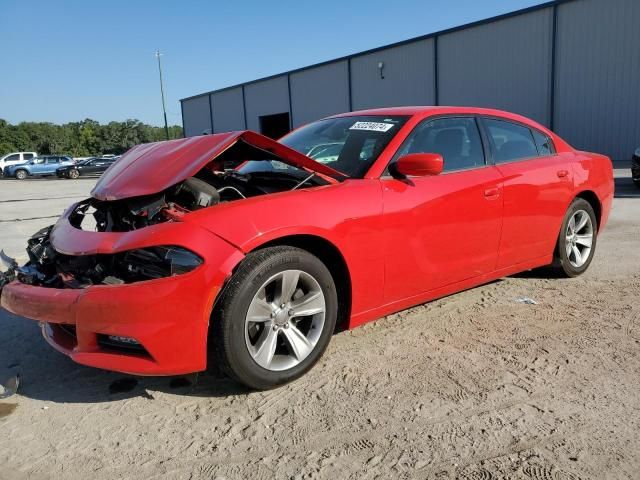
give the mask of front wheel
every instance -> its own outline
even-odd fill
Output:
[[[75,169],[71,169],[68,173],[68,177],[71,179],[75,179],[79,178],[79,171]]]
[[[592,261],[595,250],[597,238],[597,220],[591,204],[582,198],[576,198],[569,207],[565,215],[557,242],[554,263],[561,275],[568,277],[575,277],[586,271]]]
[[[15,173],[16,179],[21,180],[25,180],[28,175],[26,171],[24,170],[19,170]]]
[[[293,380],[304,374],[318,361],[328,344],[335,327],[338,310],[337,294],[333,278],[324,264],[316,257],[305,250],[284,246],[266,248],[249,254],[230,280],[214,312],[211,339],[218,362],[225,373],[243,384],[256,389],[267,389]]]

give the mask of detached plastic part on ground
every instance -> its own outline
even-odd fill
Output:
[[[2,383],[0,385],[0,399],[5,399],[10,397],[16,394],[20,383],[20,379],[19,374],[11,377]]]

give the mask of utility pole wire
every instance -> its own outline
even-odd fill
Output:
[[[164,124],[166,140],[169,140],[169,133],[167,119],[166,109],[165,104],[165,100],[162,74],[161,61],[160,57],[164,54],[161,54],[158,48],[155,53],[158,63],[159,74],[160,86],[162,102],[162,106],[164,118]]]

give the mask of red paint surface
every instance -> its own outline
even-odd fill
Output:
[[[494,110],[454,107],[406,107],[355,112],[344,115],[411,115],[409,119],[362,179],[350,179],[325,186],[280,193],[226,203],[184,215],[174,221],[126,233],[83,232],[69,225],[66,213],[56,224],[51,240],[56,249],[67,254],[109,253],[155,245],[179,245],[194,251],[205,260],[202,266],[187,275],[120,286],[94,286],[81,290],[58,290],[11,283],[2,291],[2,306],[17,314],[53,324],[44,328],[45,339],[79,363],[107,369],[142,374],[174,374],[203,370],[206,366],[206,340],[212,307],[221,287],[244,255],[266,243],[297,235],[316,236],[336,246],[347,266],[351,282],[351,328],[380,316],[504,276],[550,263],[563,216],[570,202],[579,194],[593,191],[601,206],[600,232],[606,223],[613,196],[612,163],[604,156],[576,151],[548,129],[520,116]],[[447,114],[487,114],[517,121],[545,131],[555,142],[556,155],[426,177],[412,177],[407,182],[382,175],[390,159],[416,124],[430,116]],[[192,175],[240,137],[276,151],[304,168],[318,169],[318,163],[250,131],[166,142],[131,149],[131,161],[113,165],[94,189],[94,195],[104,200],[153,193]],[[150,351],[149,359],[101,350],[95,341],[98,333],[135,337]],[[77,340],[70,338],[55,323],[76,324]],[[336,175],[328,166],[321,174]],[[157,168],[157,174],[148,175],[149,168]]]

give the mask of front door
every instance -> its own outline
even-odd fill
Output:
[[[477,122],[474,117],[447,117],[426,121],[418,125],[401,147],[392,161],[407,153],[440,153],[445,161],[443,174],[430,177],[414,177],[402,180],[385,176],[382,180],[384,211],[383,219],[386,236],[385,261],[385,303],[396,301],[490,272],[495,269],[502,222],[502,176],[496,167],[487,164]]]

